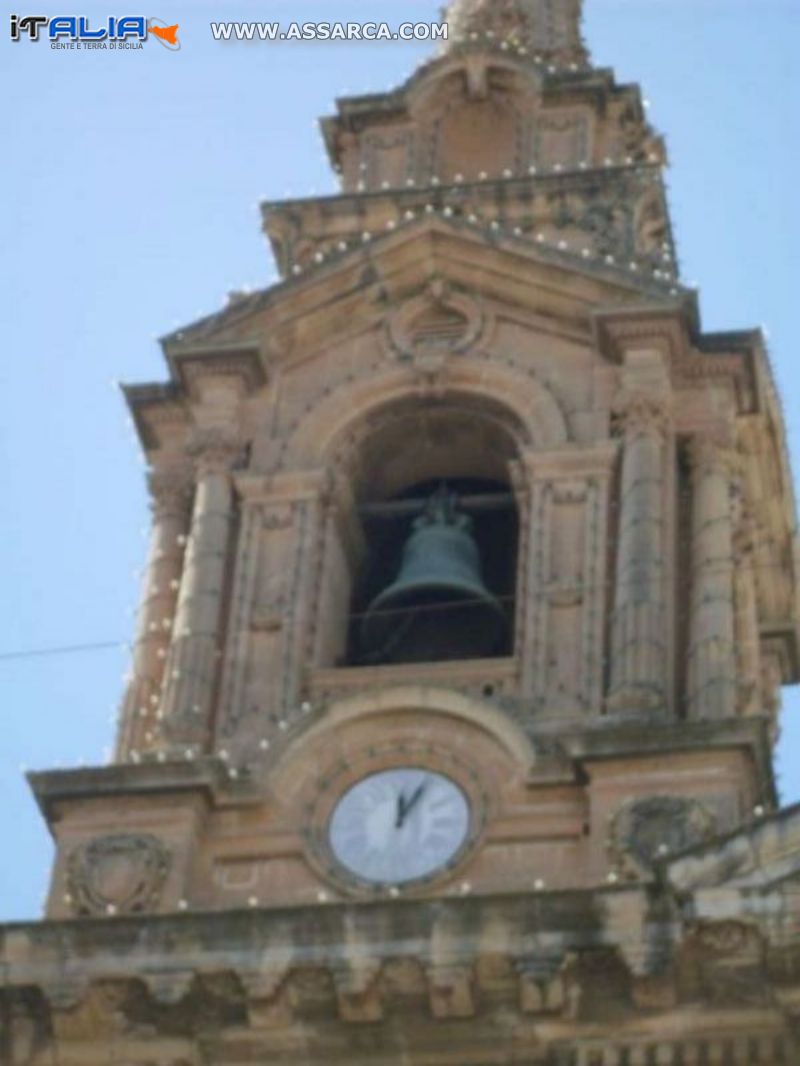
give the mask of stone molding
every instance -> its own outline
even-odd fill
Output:
[[[419,379],[416,370],[382,360],[358,381],[351,377],[337,387],[335,383],[320,387],[318,394],[311,397],[301,417],[291,426],[275,459],[273,473],[289,473],[295,470],[325,466],[330,461],[341,470],[345,456],[357,450],[374,429],[376,423],[385,420],[392,405],[420,397]],[[569,443],[570,433],[565,413],[552,391],[538,380],[535,374],[520,367],[505,364],[491,355],[475,351],[448,362],[436,384],[436,401],[446,400],[448,395],[475,398],[493,411],[501,409],[508,421],[510,431],[521,447],[530,447],[532,436],[542,449],[563,447]]]

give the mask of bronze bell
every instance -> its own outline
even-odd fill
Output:
[[[501,604],[483,583],[479,551],[472,533],[472,519],[458,511],[456,497],[444,490],[431,497],[423,514],[414,522],[412,532],[404,547],[398,577],[374,599],[368,608],[361,627],[361,646],[367,662],[402,663],[478,658],[495,653],[506,631],[507,619]]]

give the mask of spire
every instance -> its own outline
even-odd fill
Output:
[[[454,0],[444,8],[443,16],[449,27],[448,50],[473,43],[506,49],[510,46],[525,49],[558,62],[564,63],[585,61],[586,53],[580,30],[582,0]]]

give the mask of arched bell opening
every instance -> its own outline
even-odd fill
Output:
[[[421,401],[418,397],[372,417],[370,431],[350,453],[350,467],[361,546],[360,558],[352,573],[346,643],[338,665],[361,666],[454,661],[508,656],[513,652],[519,521],[509,471],[518,454],[519,429],[507,411],[482,399],[466,397]]]

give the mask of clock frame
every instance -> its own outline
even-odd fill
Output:
[[[375,896],[418,893],[447,885],[450,880],[454,880],[475,851],[484,833],[489,817],[489,796],[478,768],[461,756],[440,746],[411,740],[370,745],[356,752],[349,758],[340,757],[328,765],[316,780],[314,794],[307,802],[305,840],[308,860],[317,873],[331,886],[348,895]],[[354,873],[338,859],[331,845],[329,827],[334,810],[351,788],[363,780],[382,771],[409,768],[425,770],[448,779],[464,794],[469,812],[467,832],[459,847],[444,864],[428,874],[399,884],[372,882]]]

